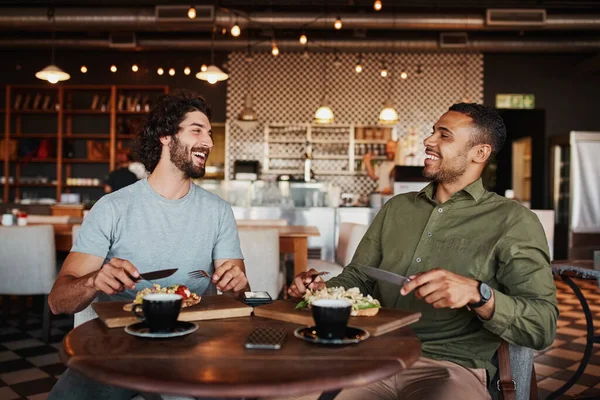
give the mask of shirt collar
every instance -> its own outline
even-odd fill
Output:
[[[481,177],[477,179],[477,180],[468,185],[463,189],[451,197],[453,197],[460,193],[464,192],[470,196],[473,200],[478,201],[479,199],[484,193],[486,191],[483,185]],[[432,182],[418,192],[417,197],[424,196],[430,201],[435,203],[434,194],[437,188],[437,182]]]

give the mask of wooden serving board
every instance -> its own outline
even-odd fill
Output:
[[[250,316],[252,312],[252,307],[246,305],[227,295],[216,295],[212,296],[202,296],[199,304],[182,309],[179,316],[178,320],[183,321],[192,321],[216,319]],[[130,312],[123,310],[123,306],[129,302],[123,301],[116,301],[114,302],[98,302],[92,303],[92,307],[97,314],[100,320],[109,328],[124,327],[140,321]]]
[[[385,308],[381,308],[376,316],[368,317],[350,317],[348,325],[358,327],[367,330],[372,336],[379,336],[413,323],[420,319],[421,313],[417,313]],[[288,322],[308,326],[315,325],[310,310],[304,309],[295,309],[297,302],[277,300],[270,304],[254,307],[254,315]]]

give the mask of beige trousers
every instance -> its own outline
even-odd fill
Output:
[[[466,368],[455,363],[447,361],[434,360],[429,358],[420,357],[417,362],[406,370],[391,377],[368,386],[343,390],[334,400],[450,400],[463,399],[474,400],[478,399],[491,400],[487,387],[486,370]],[[290,397],[290,399],[303,400],[315,400],[319,398],[320,392],[306,396]]]

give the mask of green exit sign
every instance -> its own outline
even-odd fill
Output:
[[[496,108],[503,109],[531,109],[535,108],[535,95],[531,94],[496,94]]]

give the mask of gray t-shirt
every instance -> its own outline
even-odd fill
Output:
[[[85,219],[71,251],[95,255],[109,260],[115,257],[130,261],[141,273],[173,268],[179,268],[171,277],[154,281],[162,286],[184,284],[192,291],[202,296],[210,285],[209,279],[188,279],[187,272],[203,269],[210,275],[214,270],[213,259],[242,259],[236,224],[232,210],[228,203],[194,184],[183,198],[176,200],[166,199],[152,189],[146,178],[104,197],[95,204]],[[126,291],[114,296],[101,295],[100,300],[118,300],[134,298],[138,290],[152,286],[149,282],[143,280],[136,284],[136,289]]]

